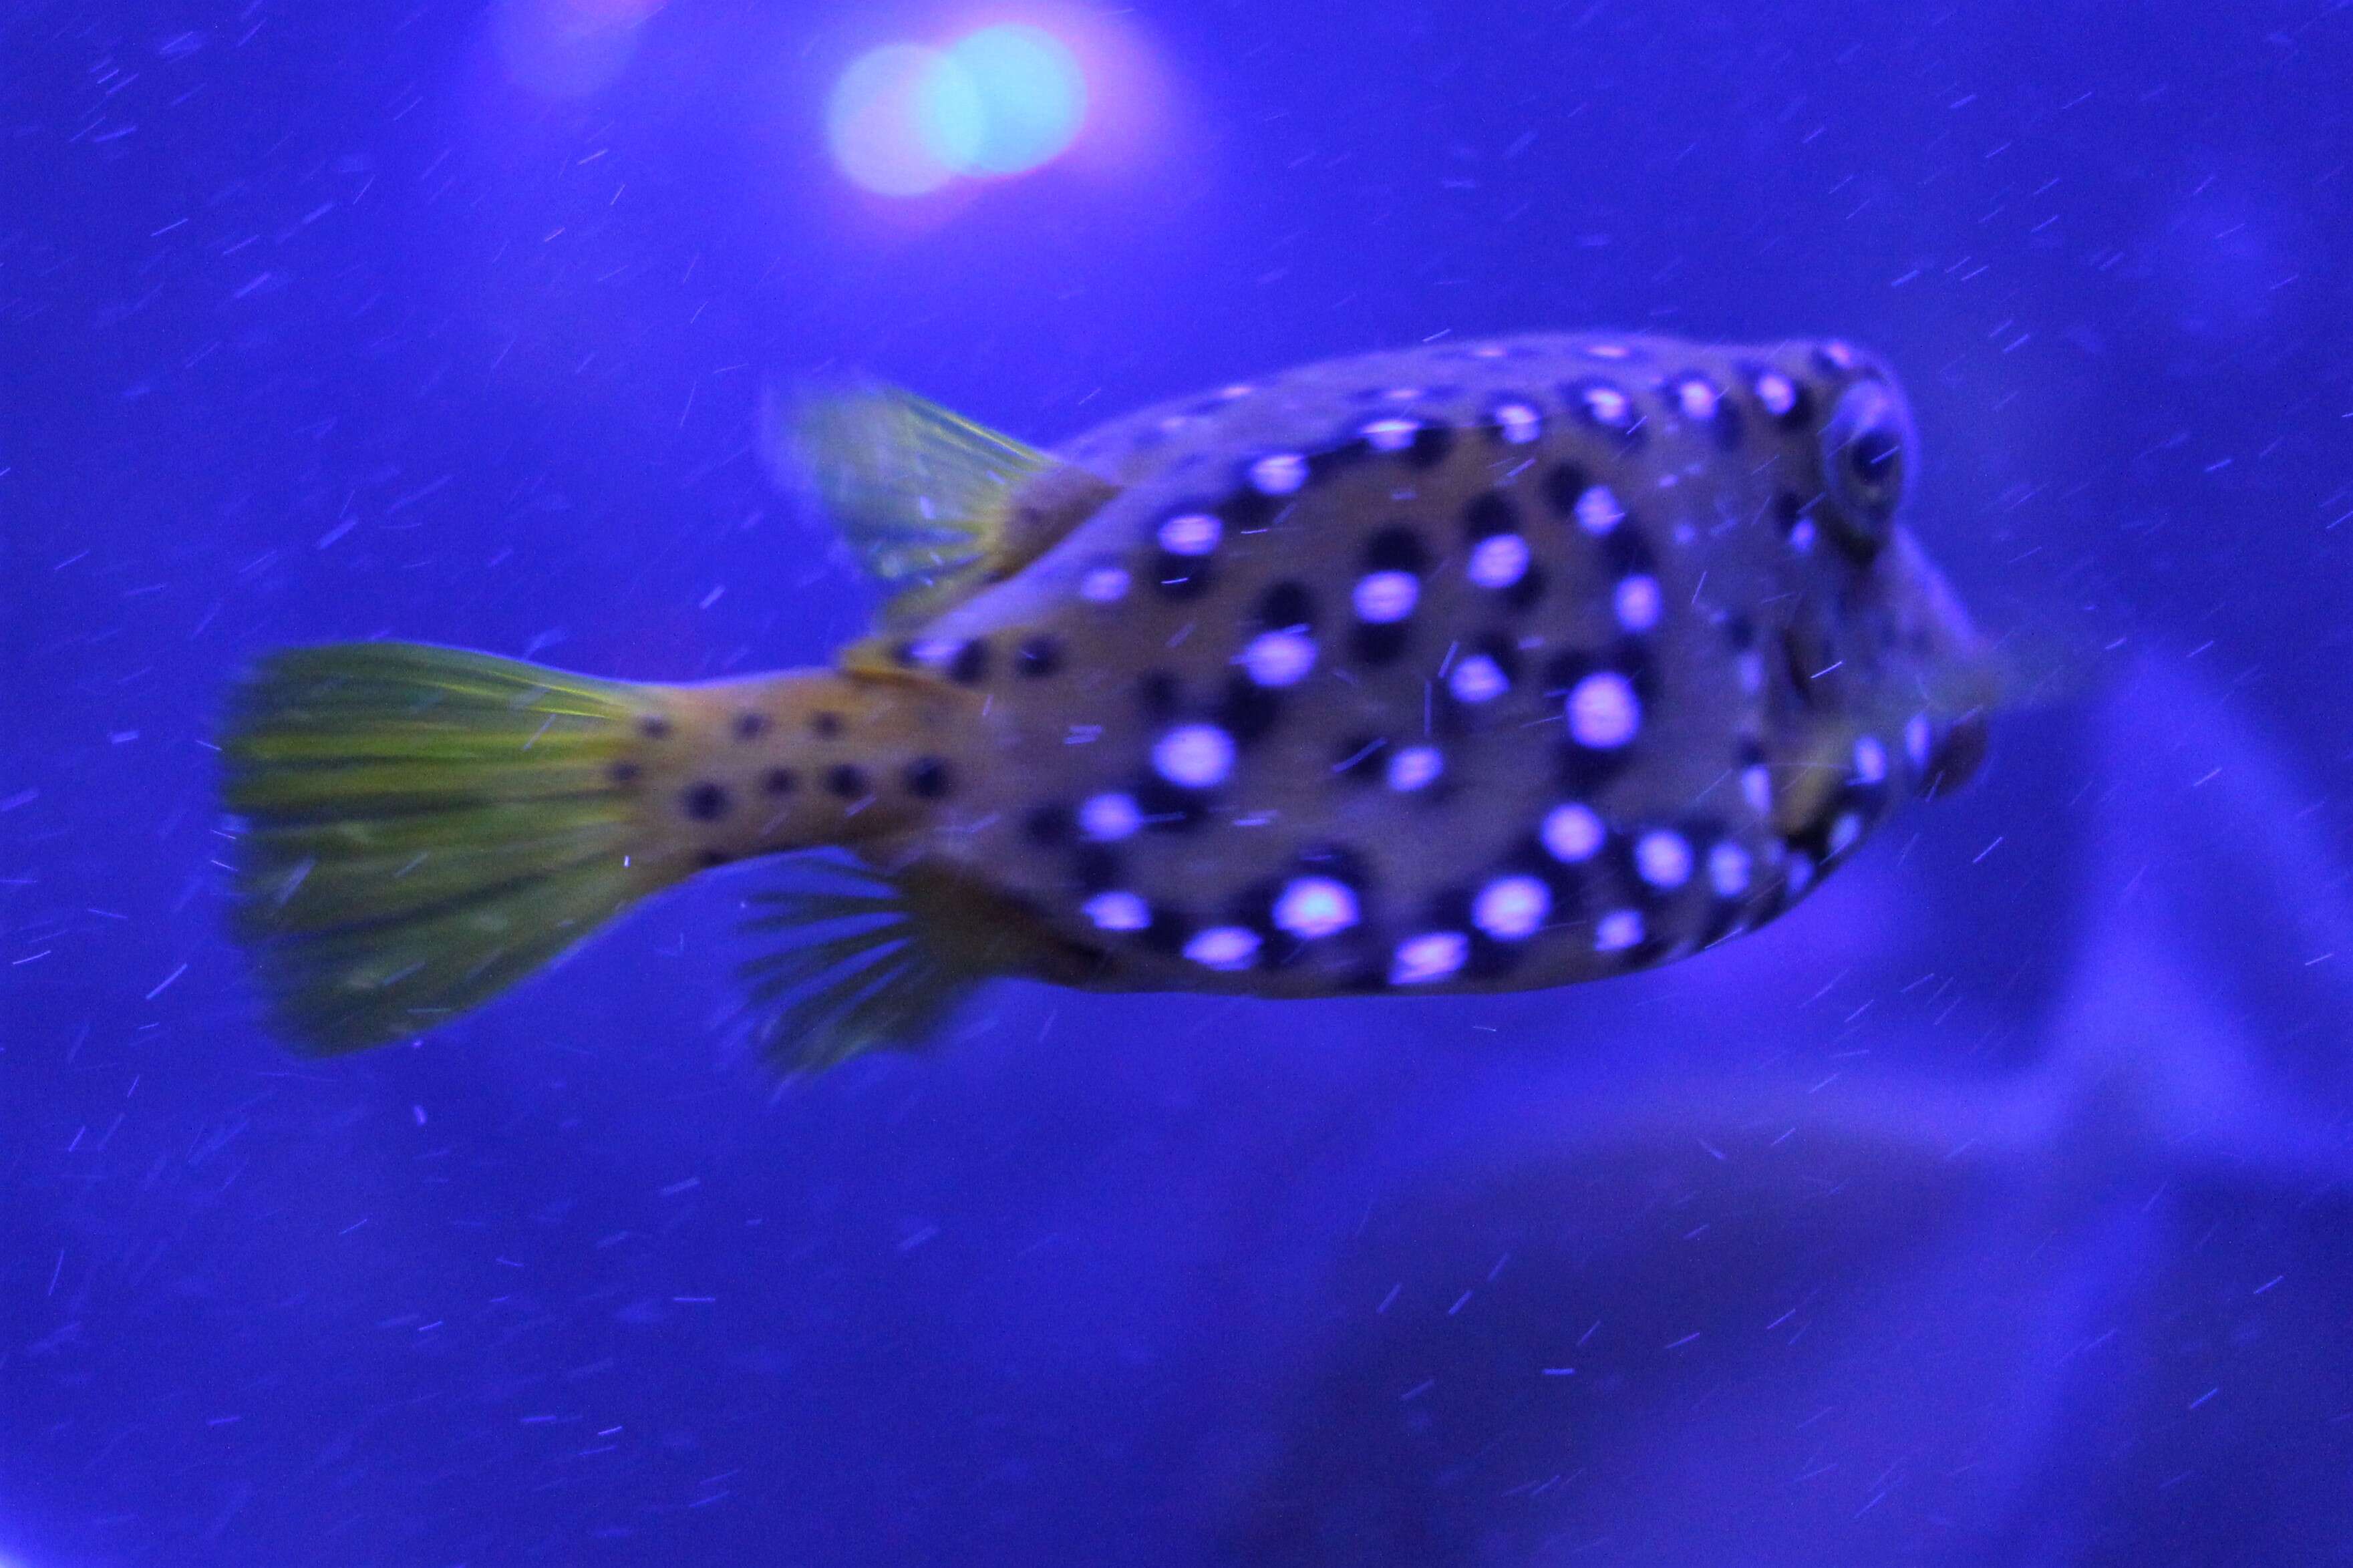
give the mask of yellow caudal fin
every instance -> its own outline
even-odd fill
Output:
[[[492,656],[415,644],[367,643],[291,649],[265,658],[237,689],[225,731],[226,805],[243,821],[235,853],[236,932],[251,950],[277,1022],[302,1047],[329,1054],[410,1037],[492,997],[541,968],[636,900],[692,869],[674,854],[646,856],[627,783],[641,726],[659,725],[657,689],[581,677]]]

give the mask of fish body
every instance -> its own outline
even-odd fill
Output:
[[[1876,360],[1836,342],[1722,349],[1656,338],[1540,335],[1338,359],[1138,412],[1042,454],[889,391],[842,389],[785,412],[777,443],[895,596],[879,632],[828,669],[670,689],[592,682],[611,712],[581,721],[600,802],[631,865],[573,924],[710,864],[838,845],[875,876],[868,889],[781,895],[773,923],[829,939],[784,944],[771,966],[781,1034],[820,1058],[918,1032],[976,978],[1018,973],[1092,988],[1215,991],[1271,996],[1520,989],[1587,981],[1672,960],[1767,922],[1799,900],[1907,795],[1954,784],[1975,765],[1995,684],[1984,646],[1897,515],[1915,445],[1902,392]],[[330,795],[335,742],[301,716],[321,668],[252,686],[231,739],[232,805],[249,818],[246,908],[309,1034],[381,1037],[432,1017],[393,995],[425,973],[348,962],[364,943],[301,927],[302,885],[277,898],[290,867],[319,868],[320,802],[272,803],[271,738],[304,736]]]

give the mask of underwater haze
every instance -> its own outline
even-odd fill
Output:
[[[1713,4],[955,0],[0,0],[0,1563],[9,1568],[576,1564],[1641,1565],[2294,1568],[2353,1562],[2353,16],[2345,0]],[[220,726],[239,672],[282,645],[394,637],[475,647],[603,676],[680,682],[820,663],[872,626],[879,599],[826,519],[763,462],[762,408],[806,376],[876,375],[1041,446],[1145,405],[1333,356],[1542,331],[1863,344],[1902,377],[1921,439],[1905,519],[2013,672],[1981,776],[1952,798],[1908,806],[1771,927],[1641,973],[1507,995],[1278,1000],[987,985],[926,1047],[781,1079],[747,1043],[744,911],[777,874],[757,860],[696,878],[483,1010],[373,1051],[306,1056],[275,1032],[230,924]]]

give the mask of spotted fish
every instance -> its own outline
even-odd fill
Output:
[[[389,642],[288,650],[263,660],[237,692],[225,743],[241,928],[284,1029],[315,1049],[350,1048],[417,1034],[534,972],[635,900],[719,864],[810,850],[759,903],[767,945],[749,967],[767,1048],[805,1062],[917,1040],[978,981],[1016,974],[1092,989],[1206,991],[1276,997],[1513,990],[1592,981],[1694,954],[1786,912],[1910,794],[1936,794],[1975,768],[1999,683],[1989,650],[1897,516],[1915,445],[1905,398],[1878,362],[1838,342],[1727,349],[1653,338],[1538,335],[1338,359],[1136,413],[1046,454],[885,386],[840,384],[778,405],[770,441],[889,595],[878,631],[829,667],[681,687],[607,681],[476,653]]]

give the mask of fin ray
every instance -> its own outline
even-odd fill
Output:
[[[284,650],[258,664],[235,694],[225,736],[226,805],[244,821],[235,857],[233,931],[254,953],[256,971],[276,1020],[306,1048],[329,1054],[403,1038],[487,1000],[551,962],[623,908],[678,874],[630,851],[638,837],[635,806],[613,773],[636,742],[638,721],[653,710],[643,689],[491,656],[422,645],[373,642]]]
[[[807,384],[768,397],[763,435],[772,473],[788,487],[809,494],[832,519],[863,570],[890,594],[883,618],[892,626],[906,626],[936,613],[1030,561],[1116,490],[1050,455],[916,395],[881,383],[855,379]],[[1043,505],[1024,505],[1024,496],[1041,493]]]

